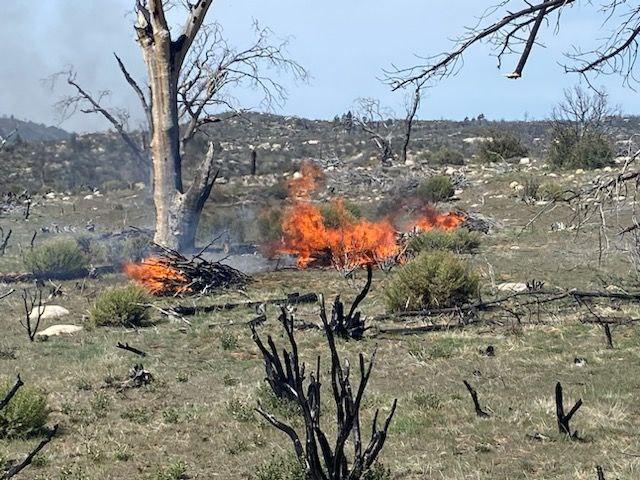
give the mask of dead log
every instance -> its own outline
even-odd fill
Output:
[[[469,392],[471,397],[474,404],[475,412],[478,417],[483,418],[488,418],[491,416],[481,408],[476,390],[472,387],[468,381],[464,380],[462,381]]]
[[[605,480],[605,477],[604,472],[602,467],[598,465],[597,467],[596,465],[597,479],[598,480]]]
[[[565,414],[563,399],[563,390],[560,382],[558,382],[555,389],[556,411],[557,422],[559,433],[565,435],[571,439],[578,439],[578,431],[572,432],[570,426],[571,419],[582,405],[582,400],[580,399],[577,401],[567,414]]]
[[[131,352],[141,357],[145,357],[147,353],[143,351],[131,346],[127,343],[123,344],[120,341],[116,346],[116,348]]]
[[[217,304],[201,306],[178,305],[172,309],[176,314],[186,316],[194,315],[202,313],[231,310],[238,308],[254,308],[263,305],[291,305],[309,303],[314,303],[318,301],[318,295],[314,293],[301,294],[297,293],[292,293],[285,298],[273,299],[258,301],[241,302],[233,303]]]

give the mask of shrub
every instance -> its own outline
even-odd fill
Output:
[[[562,200],[565,190],[562,186],[557,183],[553,182],[549,182],[541,185],[538,191],[538,197],[540,200],[555,201]]]
[[[46,394],[35,388],[27,386],[22,386],[4,409],[0,410],[0,438],[15,437],[24,437],[36,434],[43,429],[48,419],[49,412]],[[0,387],[0,398],[4,398],[13,385],[13,381],[4,381]]]
[[[282,236],[282,207],[270,207],[263,210],[258,217],[258,231],[260,236],[260,240],[264,243],[270,243],[279,241]]]
[[[387,306],[390,311],[417,310],[427,308],[444,308],[466,303],[478,290],[479,279],[467,262],[448,251],[424,252],[396,271],[389,283],[385,292]]]
[[[319,207],[323,218],[323,224],[328,228],[337,228],[354,222],[361,217],[361,212],[359,206],[351,202],[345,201],[335,201]]]
[[[49,279],[69,279],[78,277],[85,273],[88,266],[88,259],[76,242],[71,240],[60,240],[46,243],[27,252],[24,259],[25,267],[38,278]]]
[[[485,141],[480,144],[478,153],[478,157],[482,162],[489,163],[508,160],[514,158],[526,156],[528,152],[527,148],[523,146],[519,138],[512,134],[507,132],[494,132],[490,140]]]
[[[536,177],[526,177],[522,184],[523,188],[520,192],[520,196],[524,201],[533,200],[538,200],[539,196],[540,182]]]
[[[572,128],[565,126],[559,126],[553,129],[552,137],[552,141],[549,153],[549,161],[551,165],[557,168],[579,168],[588,169],[601,168],[611,164],[614,156],[614,152],[611,144],[604,134],[597,132],[587,132],[580,135]]]
[[[276,457],[258,468],[255,476],[255,480],[305,480],[304,470],[297,458],[292,455],[284,456]]]
[[[149,312],[148,307],[143,305],[149,302],[149,297],[146,291],[142,288],[134,285],[124,287],[111,289],[101,294],[90,311],[90,319],[93,324],[100,326],[141,326],[149,321]]]
[[[419,199],[426,202],[433,203],[447,200],[454,195],[454,187],[449,177],[444,175],[437,175],[439,176],[434,176],[428,179],[418,186],[416,193]]]
[[[187,466],[185,462],[181,460],[171,462],[169,465],[158,471],[154,478],[157,480],[183,480],[187,479]]]
[[[432,153],[430,159],[430,163],[438,165],[464,165],[464,156],[460,151],[446,147],[441,147],[441,148]]]
[[[471,253],[476,252],[480,244],[480,235],[476,232],[472,232],[463,228],[451,231],[447,231],[440,229],[434,229],[426,231],[415,237],[410,242],[409,249],[414,252],[419,253],[425,251],[442,250],[446,250],[458,253]]]
[[[280,181],[270,186],[266,189],[265,194],[268,198],[272,198],[276,200],[283,200],[288,198],[289,192],[286,182]]]

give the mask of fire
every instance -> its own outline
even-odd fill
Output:
[[[300,171],[295,173],[293,177],[288,181],[287,185],[290,198],[309,198],[311,194],[317,187],[317,183],[324,178],[324,174],[322,170],[318,165],[311,161],[304,161],[300,167]]]
[[[465,220],[464,216],[458,213],[451,212],[440,214],[431,206],[427,205],[422,207],[419,211],[419,217],[412,223],[412,230],[423,231],[434,229],[440,229],[448,231],[454,230],[460,227]]]
[[[326,227],[321,211],[313,204],[299,202],[286,209],[282,223],[283,243],[280,252],[298,255],[298,264],[302,269],[313,263],[331,263],[339,269],[349,270],[359,266],[370,265],[386,261],[399,253],[394,226],[388,221],[373,222],[366,220],[354,220],[346,212],[343,201],[337,200],[332,203],[338,214],[338,225],[334,227]]]
[[[124,265],[123,270],[126,275],[154,295],[161,295],[186,293],[190,291],[189,282],[186,276],[163,259],[151,257],[139,263],[129,263]]]
[[[349,271],[361,266],[402,262],[406,246],[400,241],[397,229],[389,219],[374,221],[355,218],[345,207],[344,201],[338,199],[331,202],[333,213],[329,226],[320,209],[309,200],[323,174],[321,168],[313,162],[307,161],[302,164],[300,170],[288,183],[290,203],[284,212],[281,223],[282,231],[281,241],[274,250],[279,253],[296,255],[298,266],[303,269],[311,265],[332,265],[341,270]],[[463,215],[451,212],[440,215],[431,205],[422,205],[407,226],[411,233],[433,229],[453,230],[459,227],[464,221]]]

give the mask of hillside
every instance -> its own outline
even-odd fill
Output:
[[[23,141],[29,142],[44,141],[59,141],[69,138],[69,133],[59,128],[17,119],[12,116],[2,116],[0,119],[0,136],[4,138],[16,130],[17,137]]]

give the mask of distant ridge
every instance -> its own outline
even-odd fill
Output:
[[[5,137],[15,130],[17,131],[17,137],[26,142],[53,141],[58,141],[68,139],[70,134],[64,130],[56,127],[39,124],[29,121],[25,121],[17,119],[11,116],[0,116],[0,136]]]

